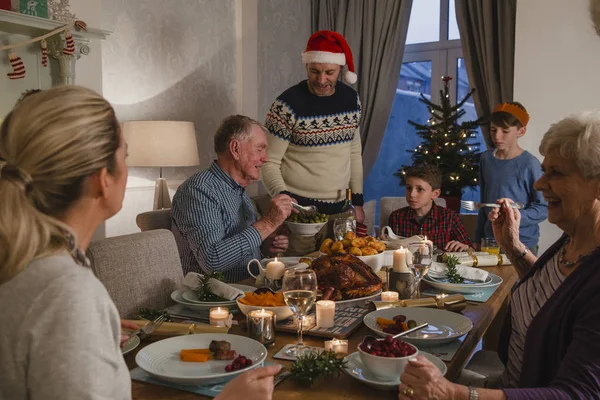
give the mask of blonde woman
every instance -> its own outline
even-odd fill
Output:
[[[90,90],[75,86],[62,86],[40,92],[23,100],[5,119],[0,127],[0,298],[3,326],[0,338],[0,399],[127,399],[131,397],[130,377],[120,349],[121,336],[119,315],[106,290],[89,269],[85,251],[97,226],[121,209],[128,173],[125,161],[127,150],[113,109],[105,99]],[[236,398],[241,392],[256,399],[270,398],[273,388],[272,377],[280,368],[270,367],[246,373],[230,383],[222,393],[221,398]]]

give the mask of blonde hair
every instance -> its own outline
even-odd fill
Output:
[[[70,228],[59,219],[82,194],[85,178],[103,168],[112,173],[116,165],[115,154],[120,144],[119,128],[113,108],[102,96],[88,89],[77,86],[58,86],[26,98],[10,112],[0,127],[0,285],[16,275],[32,260],[66,249],[73,252],[76,248]]]
[[[557,151],[560,156],[574,163],[577,167],[582,176],[586,179],[596,179],[600,178],[600,112],[596,111],[586,111],[565,118],[551,125],[549,129],[545,134],[541,142],[539,149],[540,153],[545,156],[552,151]]]

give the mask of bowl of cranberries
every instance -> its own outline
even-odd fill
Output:
[[[395,339],[390,334],[384,339],[379,339],[368,335],[358,347],[359,356],[365,368],[382,381],[389,381],[398,380],[410,358],[416,357],[418,353],[418,349],[413,345],[399,339]]]

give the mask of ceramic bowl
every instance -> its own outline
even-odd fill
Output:
[[[298,235],[309,236],[313,236],[318,233],[327,222],[315,223],[298,223],[287,221],[285,221],[286,226],[288,227],[293,234]]]
[[[414,345],[407,343],[411,347],[415,349],[415,353],[405,357],[383,357],[370,354],[362,350],[359,345],[358,349],[359,355],[362,362],[366,369],[379,379],[383,381],[390,381],[397,380],[402,374],[409,359],[418,356],[418,350]]]

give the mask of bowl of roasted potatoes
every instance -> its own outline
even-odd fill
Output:
[[[285,222],[286,225],[292,233],[296,235],[313,236],[319,232],[328,221],[328,216],[325,214],[318,213],[310,215],[295,213],[290,215]]]
[[[357,237],[354,232],[347,232],[342,241],[335,241],[329,238],[324,240],[321,245],[319,251],[322,253],[329,255],[337,253],[347,254],[351,254],[356,256],[365,263],[370,266],[372,270],[376,273],[382,268],[385,258],[383,253],[386,249],[386,244],[371,236],[361,237]]]

